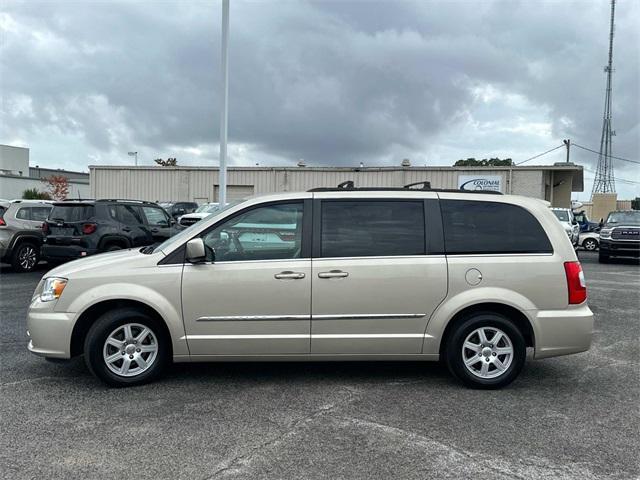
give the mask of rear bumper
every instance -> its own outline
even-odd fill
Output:
[[[64,261],[81,258],[97,253],[95,249],[91,249],[81,245],[52,245],[44,243],[41,248],[41,257],[46,260],[59,261]]]
[[[535,358],[544,358],[583,352],[590,348],[592,339],[594,322],[593,314],[586,303],[575,307],[571,307],[564,310],[550,310],[538,311],[533,321],[535,340]]]

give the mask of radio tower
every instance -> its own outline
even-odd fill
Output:
[[[602,131],[598,162],[592,192],[592,197],[594,193],[615,193],[615,185],[612,160],[612,137],[615,133],[611,128],[611,106],[612,74],[613,70],[612,66],[613,50],[614,26],[615,0],[611,0],[611,7],[610,30],[609,45],[608,64],[604,70],[607,75],[605,102]]]

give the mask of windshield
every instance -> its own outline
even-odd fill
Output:
[[[210,203],[208,204],[204,204],[198,207],[195,211],[195,213],[212,213],[217,211],[220,209],[220,205],[216,203]]]
[[[614,212],[610,213],[607,219],[606,223],[616,224],[635,225],[640,225],[640,211],[629,211],[627,212]]]
[[[553,210],[553,212],[558,219],[562,222],[569,222],[569,215],[567,211],[561,210]]]
[[[150,251],[144,253],[151,253],[158,250],[164,250],[168,246],[176,242],[185,241],[190,238],[195,230],[201,227],[201,223],[195,223],[179,233],[171,237],[155,247]],[[219,214],[243,202],[244,200],[233,202],[227,204],[227,206],[216,211],[216,214]]]

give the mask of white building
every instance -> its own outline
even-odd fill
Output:
[[[41,180],[54,175],[59,175],[67,177],[69,184],[68,198],[88,198],[90,190],[89,174],[82,172],[76,172],[59,169],[49,169],[29,166],[29,149],[27,148],[4,145],[0,145],[0,198],[9,200],[22,198],[24,190],[35,188],[42,192],[46,191],[46,184]]]
[[[302,191],[317,187],[334,187],[343,181],[352,180],[358,187],[397,187],[416,182],[429,181],[432,188],[457,189],[464,185],[466,189],[483,188],[496,189],[504,193],[518,194],[548,200],[555,206],[569,207],[572,192],[583,191],[583,167],[568,163],[555,165],[508,167],[414,167],[407,166],[346,168],[342,167],[232,167],[228,169],[228,199],[232,200],[252,195],[288,191]],[[199,203],[218,200],[218,167],[104,166],[90,166],[91,198],[123,198],[153,201],[195,201]]]

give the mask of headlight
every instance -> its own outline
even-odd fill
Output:
[[[608,229],[601,229],[600,232],[600,237],[603,238],[610,238],[611,236],[612,229],[610,228]]]
[[[44,284],[42,291],[40,295],[40,300],[44,302],[52,301],[58,299],[61,295],[67,283],[67,279],[54,277],[49,278],[45,279]]]

